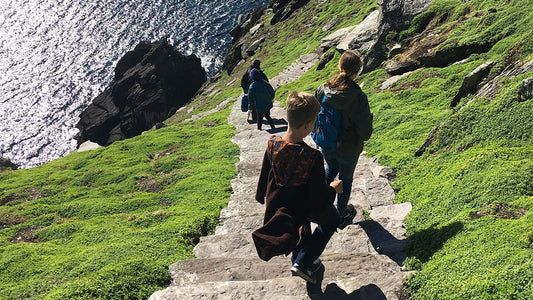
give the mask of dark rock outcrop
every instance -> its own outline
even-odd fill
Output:
[[[319,62],[317,66],[317,70],[321,70],[324,69],[327,64],[332,60],[334,56],[334,52],[325,52],[320,58]]]
[[[267,7],[259,7],[250,13],[239,17],[240,23],[230,31],[230,34],[233,38],[233,42],[227,54],[223,63],[222,69],[227,71],[229,75],[237,64],[242,60],[248,57],[249,55],[247,51],[251,44],[250,40],[252,35],[260,40],[262,38],[258,34],[261,28],[260,24],[257,24]],[[251,55],[254,55],[253,51]]]
[[[206,72],[202,67],[199,58],[194,55],[184,56],[167,43],[167,39],[152,43],[142,42],[120,59],[116,66],[114,82],[101,94],[94,99],[91,105],[81,113],[79,122],[76,126],[80,131],[77,137],[78,145],[88,140],[95,142],[101,145],[109,145],[115,141],[136,136],[167,118],[192,97],[206,80]]]
[[[10,161],[10,160],[6,158],[0,157],[0,172],[4,171],[9,170],[9,169],[14,170],[18,169],[18,166],[14,163]]]
[[[490,61],[481,65],[474,70],[465,77],[461,86],[457,94],[455,95],[450,104],[450,107],[455,107],[459,102],[462,97],[469,93],[471,93],[477,90],[478,86],[489,73],[491,69],[495,62]]]
[[[415,60],[409,60],[401,61],[393,60],[389,60],[383,63],[383,68],[391,75],[400,75],[405,73],[411,71],[418,69],[421,65],[421,63]]]
[[[296,10],[306,5],[310,0],[271,0],[268,8],[272,8],[274,15],[271,20],[271,25],[281,22],[285,20]]]

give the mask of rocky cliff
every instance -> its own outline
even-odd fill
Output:
[[[94,99],[91,105],[81,113],[79,122],[76,126],[80,131],[77,137],[78,145],[88,140],[95,142],[101,145],[108,145],[116,141],[135,136],[168,118],[172,114],[192,97],[206,80],[206,72],[202,67],[199,58],[194,55],[186,56],[181,54],[164,40],[151,43],[142,42],[136,46],[134,50],[127,53],[117,63],[114,80],[110,87]]]

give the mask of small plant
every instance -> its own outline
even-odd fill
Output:
[[[370,212],[366,210],[363,210],[363,216],[364,220],[372,220],[371,215],[370,217]]]

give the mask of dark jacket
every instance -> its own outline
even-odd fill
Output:
[[[253,81],[252,80],[249,73],[253,67],[251,67],[242,75],[241,82],[241,88],[242,88],[244,93],[248,95],[248,91],[249,87]],[[266,80],[268,83],[268,79],[267,77],[262,70],[258,69],[259,70],[263,80]]]
[[[259,80],[261,81],[256,81],[251,84],[249,88],[248,94],[249,108],[251,110],[255,108],[257,112],[261,112],[262,113],[270,110],[273,106],[273,100],[275,96],[275,92],[272,86],[268,82],[264,80]]]
[[[370,111],[367,96],[356,83],[353,84],[349,89],[339,91],[331,89],[325,85],[321,85],[315,92],[315,97],[321,102],[325,94],[326,101],[334,108],[341,112],[344,126],[344,132],[340,146],[335,153],[339,155],[352,157],[360,154],[363,149],[363,142],[369,139],[373,130],[372,124],[373,116]]]
[[[271,136],[264,157],[256,194],[256,200],[261,203],[266,203],[266,207],[263,226],[252,233],[253,238],[259,257],[264,260],[268,260],[274,256],[284,254],[288,254],[300,244],[310,231],[310,221],[321,224],[328,216],[336,195],[335,190],[326,183],[323,158],[318,150],[313,149],[303,142],[295,144],[289,143],[276,136]]]

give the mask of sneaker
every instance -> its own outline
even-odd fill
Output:
[[[353,220],[357,213],[356,209],[355,208],[352,204],[349,204],[346,208],[344,215],[341,217],[341,221],[339,225],[338,224],[338,228],[342,230],[343,229],[347,226],[351,224],[353,224]]]
[[[316,276],[314,276],[313,272],[302,267],[295,263],[291,268],[292,277],[293,276],[298,276],[310,283],[315,285],[317,281]]]

